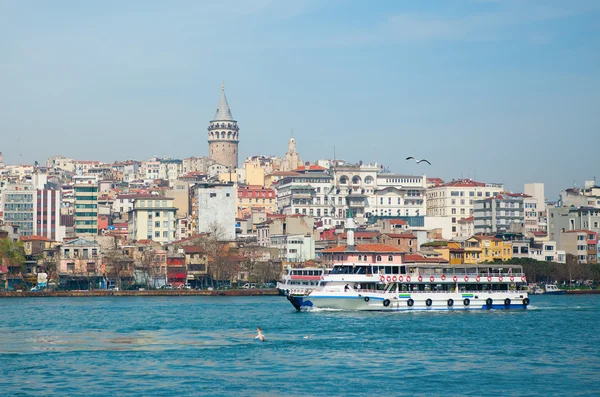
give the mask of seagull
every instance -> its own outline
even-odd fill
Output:
[[[411,160],[411,159],[416,161],[417,165],[418,164],[422,162],[425,162],[429,164],[430,165],[432,164],[427,160],[426,159],[416,160],[414,157],[410,156],[412,157],[407,157],[406,160]]]
[[[255,339],[259,339],[262,342],[266,341],[263,333],[260,327],[257,327],[257,334],[255,338]]]

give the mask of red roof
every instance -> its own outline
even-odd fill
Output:
[[[376,237],[380,235],[380,233],[376,231],[355,231],[354,233],[354,237],[357,238],[372,238]],[[345,232],[340,235],[342,239],[343,238],[347,238],[347,232]]]
[[[317,165],[307,165],[309,166],[302,165],[295,169],[294,171],[325,171],[326,169],[327,168]]]
[[[393,238],[410,238],[414,239],[417,237],[410,233],[402,233],[398,234],[392,233],[386,233],[387,236]]]
[[[582,233],[593,234],[597,234],[596,232],[589,230],[581,229],[577,229],[579,230],[571,230],[563,232],[565,233]]]
[[[238,188],[238,198],[275,198],[275,193],[274,189],[259,187],[261,188],[249,187],[244,188]]]
[[[474,216],[470,216],[470,217],[463,218],[459,220],[458,219],[458,223],[473,222],[474,220]]]
[[[396,247],[385,244],[373,243],[371,244],[359,244],[355,245],[353,251],[360,252],[372,252],[376,253],[379,252],[393,252],[402,253],[403,251]],[[334,253],[345,252],[347,249],[347,245],[330,248],[322,251],[322,253]]]
[[[183,249],[186,254],[197,253],[204,253],[205,251],[199,246],[184,246]]]
[[[291,176],[300,175],[298,172],[288,171],[275,171],[268,175],[277,176]]]
[[[40,241],[49,242],[53,240],[43,236],[33,235],[31,236],[22,236],[21,235],[20,240],[25,242],[32,241]]]
[[[461,179],[459,180],[454,180],[441,185],[439,186],[442,187],[484,187],[486,183],[477,182],[470,179]]]
[[[389,221],[391,225],[407,225],[409,224],[405,221],[401,219],[393,219]]]

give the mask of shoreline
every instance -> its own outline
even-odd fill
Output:
[[[117,291],[99,290],[51,291],[42,291],[38,292],[24,291],[20,292],[14,291],[8,291],[0,292],[0,298],[51,297],[113,297],[150,296],[274,296],[279,295],[278,289],[273,288],[268,289],[246,289],[216,290],[212,291],[204,290],[197,291],[193,290],[133,290]]]

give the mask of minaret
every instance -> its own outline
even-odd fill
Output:
[[[239,129],[236,120],[233,119],[225,94],[223,83],[221,98],[213,120],[209,122],[208,130],[209,158],[219,163],[233,168],[237,168],[238,164]]]
[[[346,243],[347,247],[346,249],[351,251],[355,249],[355,238],[354,234],[356,226],[352,217],[352,211],[348,209],[348,217],[345,224],[346,233],[347,233]]]

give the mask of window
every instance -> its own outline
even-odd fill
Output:
[[[383,261],[382,260],[382,259],[381,255],[377,255],[376,257],[376,261],[379,262]]]
[[[75,264],[73,263],[67,263],[67,271],[70,272],[74,272],[75,270]]]
[[[215,193],[210,193],[209,196],[210,198],[214,198],[218,195]]]
[[[393,261],[393,256],[391,255],[388,256],[388,261],[391,262]]]
[[[155,217],[160,217],[160,212],[156,211],[158,212],[155,212]]]
[[[456,208],[452,208],[451,210],[451,214],[454,214],[452,215],[456,214]]]
[[[230,193],[226,193],[226,197],[230,197]]]
[[[160,221],[156,221],[154,226],[158,228],[160,227]]]

